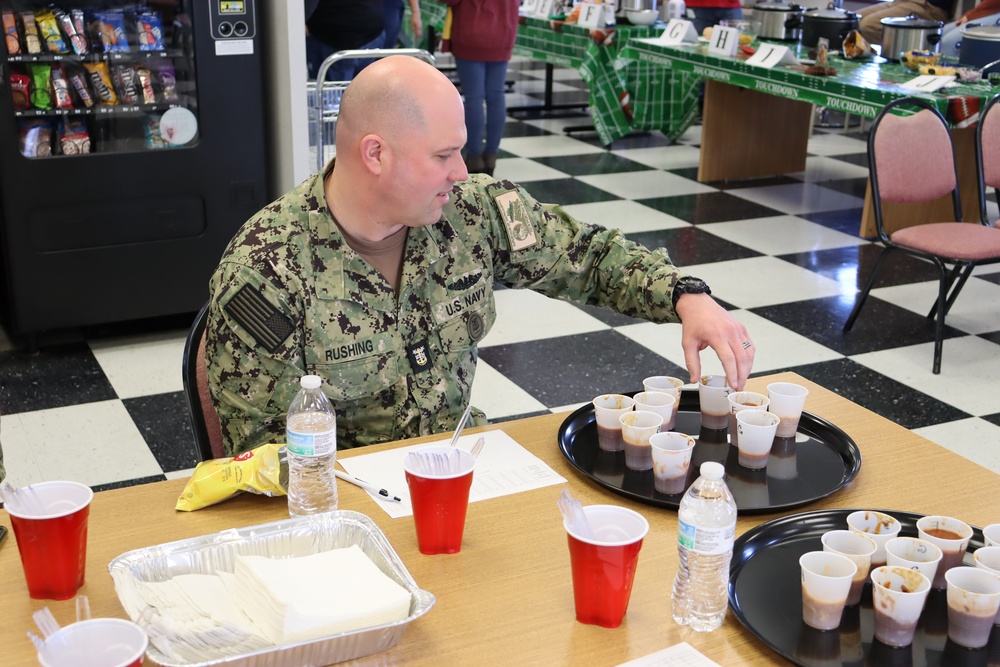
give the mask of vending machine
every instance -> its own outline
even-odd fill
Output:
[[[254,0],[148,0],[136,3],[101,0],[0,0],[5,47],[0,65],[0,224],[7,328],[19,334],[197,311],[207,298],[207,282],[227,243],[243,222],[268,201],[261,29]]]

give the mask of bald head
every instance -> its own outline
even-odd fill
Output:
[[[342,96],[336,130],[336,141],[338,148],[351,146],[367,134],[376,134],[390,139],[425,130],[427,125],[427,115],[435,104],[452,103],[461,106],[461,97],[451,81],[430,64],[409,56],[390,56],[375,61],[359,73],[346,89]]]

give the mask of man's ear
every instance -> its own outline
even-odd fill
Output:
[[[362,163],[373,175],[380,175],[383,168],[383,152],[385,147],[385,143],[379,135],[373,134],[368,134],[361,139],[360,146],[360,150]]]

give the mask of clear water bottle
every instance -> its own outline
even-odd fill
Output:
[[[306,515],[336,510],[338,506],[338,494],[334,466],[336,459],[336,417],[333,407],[321,388],[321,377],[314,375],[304,375],[300,381],[300,389],[288,409],[286,427],[286,443],[289,475],[288,482],[288,503],[290,516]]]
[[[720,626],[726,614],[729,566],[733,551],[737,513],[735,501],[724,480],[725,470],[722,464],[715,462],[704,462],[700,468],[700,476],[685,494],[680,504],[678,514],[679,521],[678,536],[679,567],[672,589],[672,616],[677,623],[688,626],[697,631],[712,631]]]

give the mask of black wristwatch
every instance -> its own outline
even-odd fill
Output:
[[[684,294],[707,294],[711,295],[711,290],[707,284],[702,280],[691,276],[684,276],[679,279],[674,288],[672,294],[672,304],[675,310],[680,296]]]

